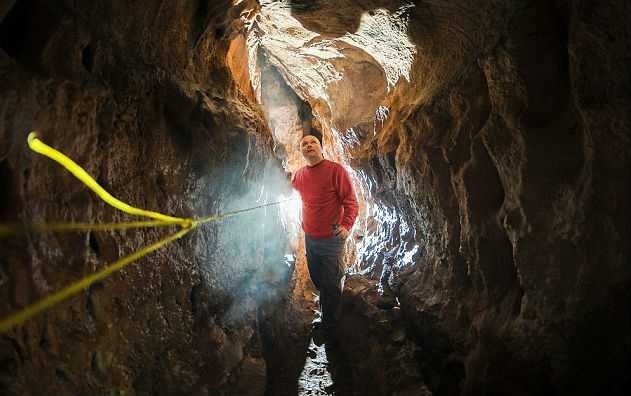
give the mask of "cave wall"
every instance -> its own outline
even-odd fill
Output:
[[[204,215],[247,207],[256,197],[271,201],[271,195],[260,196],[261,184],[278,175],[278,163],[272,158],[270,135],[247,81],[247,61],[239,16],[244,7],[258,7],[247,1],[234,8],[229,1],[127,2],[98,1],[92,2],[2,1],[0,17],[0,93],[0,218],[2,222],[84,221],[89,222],[120,221],[130,218],[105,205],[58,165],[29,151],[24,143],[29,130],[38,129],[43,140],[76,160],[108,190],[129,204],[178,216]],[[278,220],[260,211],[206,225],[59,305],[0,336],[0,394],[263,394],[265,387],[265,364],[257,327],[257,306],[276,296],[266,292],[268,284],[286,281],[288,268],[277,261],[283,255],[282,243],[270,245],[271,235],[281,235]],[[2,317],[168,234],[167,229],[139,231],[29,235],[0,239],[0,310]]]
[[[375,124],[376,131],[363,131],[359,147],[347,147],[360,178],[376,204],[386,209],[368,221],[370,247],[359,265],[377,279],[385,266],[390,285],[394,288],[421,352],[419,359],[429,389],[436,394],[625,394],[630,384],[631,352],[631,268],[629,264],[629,152],[630,81],[628,2],[562,1],[483,1],[474,3],[459,0],[439,2],[415,1],[407,13],[409,37],[417,49],[409,83],[402,78],[382,103],[390,111]],[[384,9],[392,12],[413,2],[390,1],[336,2],[321,0],[311,2],[289,1],[292,13],[305,27],[330,38],[358,30],[365,15]],[[395,259],[383,259],[386,252]]]
[[[424,58],[421,51],[415,69],[418,87],[402,89],[400,106],[390,112],[390,124],[382,133],[382,148],[395,147],[398,191],[412,196],[420,213],[413,215],[426,231],[421,244],[424,255],[398,278],[400,300],[429,358],[425,368],[433,391],[442,392],[525,394],[623,394],[629,385],[630,348],[629,185],[629,90],[628,61],[620,56],[629,49],[629,28],[619,15],[630,15],[628,4],[621,2],[602,6],[592,2],[503,2],[498,9],[491,3],[475,10],[462,4],[471,14],[454,10],[452,14],[430,6],[429,14],[443,14],[429,36],[416,41],[421,48],[437,39],[444,27],[447,54]],[[477,15],[491,29],[483,31],[469,25],[464,15]],[[448,383],[457,380],[462,384],[459,390],[449,389]],[[417,105],[406,104],[411,96]],[[435,67],[449,61],[448,68]]]

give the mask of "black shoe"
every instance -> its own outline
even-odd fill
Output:
[[[334,327],[325,327],[324,336],[324,343],[328,350],[329,349],[337,349],[339,346],[339,341],[336,330]]]
[[[312,324],[312,329],[311,334],[313,341],[315,345],[320,346],[325,342],[325,334],[324,327],[321,321],[314,321]]]
[[[335,350],[339,349],[340,344],[338,338],[336,337],[327,337],[324,342],[324,344],[327,350],[331,350],[329,349]]]
[[[377,301],[376,306],[380,309],[386,310],[391,309],[398,305],[398,302],[395,296],[391,294],[385,293],[381,295]]]

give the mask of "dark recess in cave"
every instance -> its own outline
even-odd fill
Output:
[[[81,60],[82,64],[84,67],[88,72],[92,72],[94,65],[95,60],[95,56],[93,48],[91,44],[86,44],[88,45],[85,45],[81,52]]]
[[[16,1],[11,9],[1,22],[0,27],[0,47],[11,57],[17,59],[25,49],[31,30],[31,14],[35,1],[26,0],[24,1]]]

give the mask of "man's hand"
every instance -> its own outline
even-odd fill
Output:
[[[335,234],[338,237],[343,240],[346,240],[348,237],[350,233],[346,228],[342,226],[338,226],[336,231]]]

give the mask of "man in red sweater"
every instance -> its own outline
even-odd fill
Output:
[[[300,150],[308,165],[300,169],[293,175],[292,186],[300,193],[302,201],[302,226],[305,233],[305,244],[308,267],[311,279],[320,293],[320,303],[324,327],[328,336],[332,336],[339,313],[342,290],[341,280],[344,272],[343,253],[344,245],[358,214],[358,203],[348,173],[340,164],[324,159],[320,142],[314,135],[308,135],[303,137],[300,143]]]

